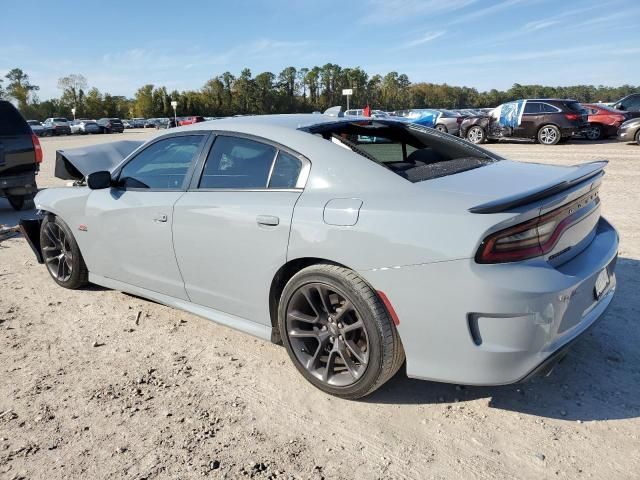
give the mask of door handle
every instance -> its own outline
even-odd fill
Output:
[[[279,218],[275,216],[263,215],[258,215],[256,220],[257,220],[258,225],[265,226],[275,226],[279,225]]]
[[[154,221],[156,222],[163,223],[167,222],[168,218],[166,214],[158,214],[154,217]]]

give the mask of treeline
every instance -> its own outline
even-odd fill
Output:
[[[54,116],[72,117],[71,108],[76,108],[76,118],[122,117],[166,117],[174,115],[171,101],[178,101],[177,115],[226,116],[240,114],[260,114],[322,111],[331,106],[347,104],[341,89],[352,88],[354,92],[349,104],[355,108],[369,104],[373,109],[392,110],[411,108],[447,108],[492,107],[508,101],[521,98],[550,97],[571,98],[584,102],[613,101],[631,93],[640,92],[640,86],[625,85],[618,87],[583,85],[560,87],[515,84],[507,91],[493,90],[481,92],[474,88],[421,82],[412,84],[406,74],[391,72],[383,76],[378,74],[370,75],[358,67],[344,67],[334,64],[327,64],[321,67],[301,68],[287,67],[278,74],[263,72],[254,76],[247,67],[236,76],[229,72],[211,78],[199,90],[169,91],[164,87],[148,84],[139,88],[132,98],[108,94],[88,85],[87,78],[76,73],[59,79],[60,97],[42,101],[37,97],[38,86],[31,83],[28,75],[19,68],[12,69],[0,83],[0,98],[13,98],[26,118],[41,119]]]

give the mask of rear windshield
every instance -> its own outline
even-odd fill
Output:
[[[578,102],[565,102],[565,105],[569,110],[580,113],[584,113],[585,111],[584,107]]]
[[[113,118],[109,119],[112,123],[121,123],[121,120],[118,118]]]
[[[0,136],[27,135],[31,135],[31,129],[21,115],[11,103],[4,101],[0,101]]]
[[[384,120],[371,120],[373,121],[344,122],[316,125],[305,130],[352,151],[385,167],[413,183],[441,177],[480,167],[501,160],[485,150],[452,137],[440,134],[431,129],[417,125]]]
[[[67,122],[69,121],[65,118],[54,118],[53,121],[56,122]]]

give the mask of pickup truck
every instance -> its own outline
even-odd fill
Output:
[[[43,154],[39,140],[26,121],[19,112],[10,102],[0,100],[0,197],[6,197],[12,207],[16,210],[21,210],[26,206],[37,192],[36,175],[43,158]]]

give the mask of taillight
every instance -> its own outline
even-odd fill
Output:
[[[457,117],[457,119],[456,120],[458,125],[460,125],[463,121],[463,117]]]
[[[564,113],[566,119],[573,121],[581,119],[581,115],[576,113]]]
[[[40,164],[43,160],[43,154],[42,150],[41,145],[38,138],[33,132],[31,136],[35,154],[35,162]]]
[[[112,127],[111,123],[109,123],[105,126],[107,126],[107,128],[111,128]]]
[[[589,212],[584,209],[593,202],[596,206],[599,202],[598,191],[586,194],[575,200],[544,215],[523,223],[492,234],[483,241],[475,257],[477,263],[502,263],[519,261],[539,256],[547,253],[553,249],[564,231]]]

